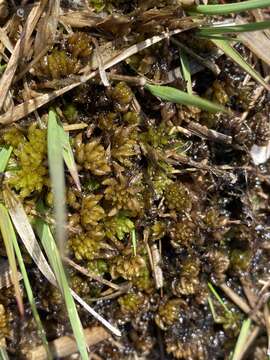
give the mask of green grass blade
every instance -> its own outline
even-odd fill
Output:
[[[37,327],[44,347],[45,347],[47,353],[47,357],[49,360],[53,358],[52,357],[49,349],[48,342],[46,336],[46,334],[39,316],[34,299],[33,293],[32,290],[27,273],[21,253],[16,236],[12,223],[9,229],[9,235],[13,245],[17,258],[20,269],[23,279],[27,295]]]
[[[243,350],[247,340],[249,334],[251,323],[251,319],[249,318],[245,320],[244,320],[241,327],[240,333],[238,337],[237,341],[232,358],[232,360],[237,360],[239,359],[239,355],[242,354]]]
[[[136,233],[135,229],[132,229],[131,232],[131,239],[132,243],[133,255],[136,256],[137,252],[137,240]]]
[[[14,286],[15,294],[16,299],[20,313],[23,315],[24,309],[22,297],[20,289],[18,272],[16,262],[13,245],[12,244],[12,234],[13,228],[8,212],[3,204],[0,204],[0,227],[8,259],[11,271],[11,279]]]
[[[195,13],[207,15],[222,15],[241,12],[260,8],[265,8],[270,6],[270,0],[249,0],[245,1],[227,4],[215,5],[198,5],[189,9],[193,12]]]
[[[270,28],[270,21],[261,21],[263,22],[258,22],[243,24],[238,25],[218,26],[213,26],[203,27],[199,28],[196,32],[200,35],[205,35],[209,36],[210,35],[222,34],[231,33],[239,33],[244,32],[257,31],[266,29]]]
[[[211,283],[208,283],[208,286],[210,290],[215,297],[224,309],[228,314],[231,314],[231,312],[226,305],[220,296],[215,289]]]
[[[198,96],[189,94],[180,90],[170,87],[166,86],[162,86],[146,84],[145,88],[153,94],[154,96],[159,97],[164,100],[188,106],[194,106],[207,111],[212,112],[229,112],[226,108],[219,104],[214,103]]]
[[[217,317],[216,312],[214,306],[214,305],[210,296],[209,295],[207,299],[208,301],[209,307],[213,317],[214,321],[216,321]]]
[[[5,348],[3,347],[1,347],[0,350],[0,360],[9,360],[9,357]]]
[[[10,157],[13,149],[11,146],[7,148],[2,148],[0,152],[0,172],[4,172],[8,163]]]
[[[242,56],[225,40],[218,40],[212,39],[211,41],[219,48],[229,57],[236,63],[246,72],[255,80],[259,82],[262,85],[269,91],[270,91],[270,87],[264,80],[257,71],[252,68],[250,64],[246,62]]]
[[[73,179],[75,184],[79,191],[81,191],[81,187],[78,173],[76,164],[74,158],[73,152],[70,144],[69,137],[68,133],[66,133],[61,125],[59,125],[59,134],[61,138],[63,148],[62,149],[63,158],[68,169]]]
[[[36,228],[39,235],[41,239],[42,244],[48,257],[49,262],[53,270],[62,293],[65,302],[71,325],[76,341],[82,360],[88,360],[88,355],[87,346],[84,335],[83,330],[79,316],[77,311],[76,306],[69,287],[67,279],[61,259],[58,249],[50,231],[49,226],[45,226],[46,224],[42,220],[38,219],[36,221]]]
[[[183,77],[186,83],[187,93],[192,95],[192,85],[190,68],[188,60],[186,55],[184,51],[180,51],[180,59],[182,70]]]
[[[48,124],[47,140],[48,152],[48,158],[50,177],[51,181],[54,200],[54,208],[56,224],[56,237],[58,244],[59,249],[61,254],[64,254],[65,241],[66,235],[66,220],[65,197],[65,189],[64,166],[62,150],[62,139],[61,132],[56,113],[52,110],[49,111]]]

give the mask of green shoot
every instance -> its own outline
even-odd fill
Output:
[[[2,148],[0,152],[0,172],[4,172],[8,163],[10,157],[13,149],[12,149],[11,145],[9,148]]]
[[[228,56],[234,61],[246,72],[257,81],[262,85],[269,91],[270,91],[270,87],[264,80],[251,66],[251,65],[246,62],[243,58],[227,41],[223,40],[218,40],[212,39],[212,42],[219,48],[224,51],[224,53]]]
[[[180,58],[182,70],[183,77],[186,83],[187,93],[192,95],[192,85],[191,74],[188,59],[184,51],[180,51]]]
[[[61,254],[64,254],[64,250],[66,234],[65,227],[66,229],[66,220],[65,197],[65,182],[64,173],[63,152],[62,154],[63,146],[63,138],[61,128],[58,123],[57,115],[53,110],[49,111],[48,124],[47,140],[48,152],[48,161],[49,165],[50,177],[52,184],[53,195],[54,201],[54,206],[56,226],[56,237]]]
[[[12,232],[14,232],[13,228],[8,212],[3,204],[0,204],[0,227],[9,263],[11,271],[11,279],[14,286],[16,300],[17,302],[20,314],[23,315],[24,311],[23,301],[19,283],[19,278],[14,251],[12,243]]]
[[[145,88],[153,94],[154,96],[159,97],[164,100],[188,106],[194,106],[207,111],[212,112],[228,112],[228,110],[221,105],[212,102],[195,95],[189,94],[187,93],[172,87],[146,84]]]
[[[3,360],[9,360],[9,357],[5,348],[4,347],[0,347],[0,359]]]
[[[244,320],[241,327],[240,333],[238,337],[237,341],[232,358],[232,360],[238,360],[240,359],[240,355],[242,354],[250,331],[251,323],[251,319],[249,318],[245,320]]]
[[[48,257],[49,262],[52,268],[57,280],[57,282],[60,288],[65,302],[69,317],[72,328],[78,347],[82,360],[87,360],[88,358],[87,344],[86,343],[80,319],[78,315],[77,309],[69,287],[68,282],[61,259],[59,252],[53,237],[50,231],[49,226],[39,219],[36,219],[36,229],[40,238],[45,251]]]
[[[215,297],[224,309],[228,314],[231,314],[231,312],[226,305],[220,296],[215,289],[211,283],[208,283],[208,286],[210,290]]]
[[[136,233],[135,229],[132,229],[131,232],[131,239],[132,243],[133,255],[136,256],[137,252],[137,240]]]
[[[49,348],[48,343],[44,329],[38,313],[33,294],[32,290],[27,273],[24,263],[23,259],[18,243],[12,223],[9,229],[10,238],[12,242],[18,261],[20,269],[23,279],[27,295],[36,324],[44,347],[46,350],[48,360],[52,359],[52,357]],[[6,208],[5,211],[7,212]]]
[[[198,5],[194,7],[193,7],[189,10],[195,13],[207,15],[222,15],[241,12],[256,9],[269,7],[270,5],[270,0],[245,0],[247,1],[217,5]]]
[[[215,310],[214,305],[210,296],[207,297],[209,298],[207,298],[210,309],[211,312],[213,317],[214,321],[216,321],[217,317],[216,311]]]
[[[205,35],[209,36],[217,34],[239,33],[244,32],[257,31],[266,29],[270,28],[270,21],[261,21],[263,22],[258,22],[243,24],[238,25],[218,26],[212,25],[214,26],[203,27],[199,28],[197,32],[200,35]]]

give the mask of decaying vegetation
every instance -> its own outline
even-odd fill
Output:
[[[68,358],[78,349],[82,359],[88,358],[86,344],[90,346],[90,359],[180,359],[189,360],[220,359],[266,359],[269,354],[270,324],[268,303],[269,291],[269,148],[270,134],[269,111],[269,79],[270,51],[262,50],[269,48],[269,0],[251,0],[234,4],[172,0],[99,0],[71,1],[67,0],[9,1],[1,0],[0,5],[0,111],[0,169],[1,173],[0,210],[0,354],[5,359],[33,359]]]

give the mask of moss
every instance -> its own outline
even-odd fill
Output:
[[[170,232],[171,236],[171,242],[174,247],[189,247],[197,242],[199,234],[198,233],[198,229],[195,223],[187,219],[183,219],[173,225]]]
[[[112,239],[116,237],[118,238],[116,239],[123,240],[127,234],[131,234],[130,233],[135,227],[134,222],[124,215],[119,214],[113,217],[112,217],[105,221],[105,232],[107,237],[111,239]]]
[[[123,121],[129,125],[139,125],[141,122],[141,118],[139,114],[135,112],[131,111],[129,111],[123,115]]]
[[[239,272],[244,272],[248,271],[252,259],[251,252],[250,250],[233,249],[230,255],[230,266],[234,271]]]
[[[168,126],[163,122],[158,126],[152,126],[145,132],[141,134],[141,141],[150,145],[154,147],[155,148],[161,148],[168,144],[170,139],[168,132]]]
[[[7,315],[5,309],[5,308],[1,303],[0,306],[0,346],[3,346],[4,344],[4,340],[9,334],[9,329]]]
[[[80,296],[86,296],[89,292],[89,287],[87,282],[86,279],[81,277],[81,276],[74,274],[72,274],[69,278],[69,283],[71,288]]]
[[[131,102],[133,98],[133,93],[130,87],[124,82],[120,82],[112,89],[111,94],[112,99],[118,104],[118,107],[117,107],[119,110],[124,108],[131,103]]]
[[[118,127],[114,132],[112,139],[112,144],[111,155],[114,159],[119,161],[123,165],[128,167],[132,166],[132,161],[134,156],[138,156],[140,152],[140,148],[137,144],[137,134],[136,130],[132,127]]]
[[[165,203],[167,207],[171,210],[175,210],[182,213],[184,212],[188,212],[190,211],[192,207],[192,203],[190,191],[188,189],[185,185],[179,182],[175,182],[173,183],[168,185],[165,191]]]
[[[75,32],[75,33],[69,36],[67,40],[67,48],[68,50],[74,58],[85,58],[89,57],[92,53],[93,49],[92,43],[92,39],[90,35],[86,33],[82,32]]]
[[[78,119],[78,111],[75,105],[71,103],[66,105],[63,111],[63,113],[68,123],[75,123]]]
[[[130,293],[123,296],[118,299],[118,303],[120,304],[121,310],[124,314],[130,314],[135,315],[139,312],[143,311],[145,301],[145,297],[140,293]]]
[[[2,137],[5,144],[8,145],[9,145],[16,149],[17,148],[23,143],[27,140],[26,139],[22,132],[18,129],[16,127],[12,127],[7,130],[4,133]]]
[[[159,327],[163,330],[166,330],[167,327],[172,325],[178,321],[181,313],[182,311],[186,310],[187,306],[187,305],[184,300],[178,299],[172,299],[163,303],[159,306],[158,311],[155,317],[155,321]]]
[[[83,198],[81,212],[80,210],[81,223],[85,229],[91,229],[92,227],[97,225],[99,221],[105,217],[105,211],[99,204],[100,199],[101,201],[102,195],[95,195],[91,194],[86,197]]]
[[[88,143],[84,144],[82,140],[82,135],[81,133],[76,136],[75,141],[75,153],[77,162],[81,165],[86,169],[91,171],[94,175],[101,176],[108,174],[111,170],[108,160],[108,157],[103,146],[100,144],[100,140],[94,139]]]
[[[48,185],[48,171],[45,162],[47,154],[47,148],[46,131],[37,128],[35,124],[34,124],[29,127],[27,136],[29,140],[23,142],[13,151],[16,156],[20,170],[13,172],[11,177],[8,179],[8,183],[13,187],[20,192],[21,197],[26,197],[35,192],[41,192],[45,184]]]
[[[103,181],[103,185],[107,186],[104,192],[104,196],[106,200],[110,203],[112,209],[110,213],[116,213],[120,210],[126,210],[130,216],[137,216],[141,214],[144,206],[142,196],[140,192],[140,187],[134,184],[130,184],[126,178],[121,178],[120,182],[113,178],[109,178]]]
[[[74,255],[77,260],[91,260],[95,259],[102,258],[104,251],[107,247],[104,238],[105,235],[103,231],[101,226],[97,226],[86,232],[76,235],[73,238],[69,239],[69,248],[73,251]]]
[[[108,272],[108,265],[106,261],[102,259],[94,259],[96,260],[92,260],[87,263],[87,267],[88,271],[97,275],[101,276]]]
[[[127,280],[131,281],[132,284],[142,291],[149,291],[152,286],[152,282],[147,264],[144,258],[139,255],[134,256],[130,256],[126,257],[120,256],[115,259],[111,267],[111,274],[113,278],[121,277]]]

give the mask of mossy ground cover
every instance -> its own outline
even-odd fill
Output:
[[[0,201],[5,204],[5,190],[15,194],[23,206],[31,224],[42,220],[55,229],[53,184],[50,178],[48,154],[48,113],[53,111],[69,136],[79,181],[65,167],[66,240],[62,255],[70,287],[102,316],[121,331],[122,337],[110,336],[90,348],[94,359],[182,359],[187,360],[228,359],[232,356],[244,319],[251,318],[249,337],[257,330],[256,336],[246,349],[242,346],[235,359],[266,359],[268,340],[267,325],[269,321],[267,298],[269,274],[269,160],[259,166],[254,164],[250,152],[253,146],[268,146],[270,139],[269,108],[269,93],[210,40],[199,37],[195,29],[203,24],[236,19],[233,14],[212,18],[194,17],[194,5],[171,0],[149,1],[104,0],[76,1],[43,1],[33,30],[23,47],[0,116],[11,111],[10,124],[0,126],[0,149],[12,147],[12,152],[1,178]],[[13,287],[4,280],[5,270],[0,265],[0,347],[5,348],[11,359],[27,359],[42,342],[23,286],[24,316],[19,315]],[[47,282],[17,236],[39,314],[49,342],[73,333],[60,291]],[[25,24],[34,6],[34,1],[8,3],[4,3],[2,23],[4,34],[1,39],[1,65],[8,66],[11,50],[25,33]],[[182,74],[178,43],[192,51],[183,53],[191,81],[188,85],[189,102],[196,95],[218,105],[213,112],[199,102],[189,105],[182,101],[169,101],[164,87],[156,97],[153,85],[170,87],[186,92],[187,85]],[[11,110],[32,100],[75,83],[76,87],[32,110],[26,107],[19,121]],[[131,46],[164,33],[168,34],[166,38],[116,63],[105,72],[105,64]],[[234,37],[235,48],[255,69],[262,78],[267,77],[270,68]],[[78,312],[84,328],[94,328],[99,322],[78,305]],[[256,20],[257,13],[252,11],[241,14],[249,22]],[[0,236],[0,253],[3,264],[7,255],[3,240]],[[84,82],[83,77],[98,69],[96,76]],[[269,12],[262,10],[259,15],[268,21]],[[171,38],[168,31],[183,30]]]

